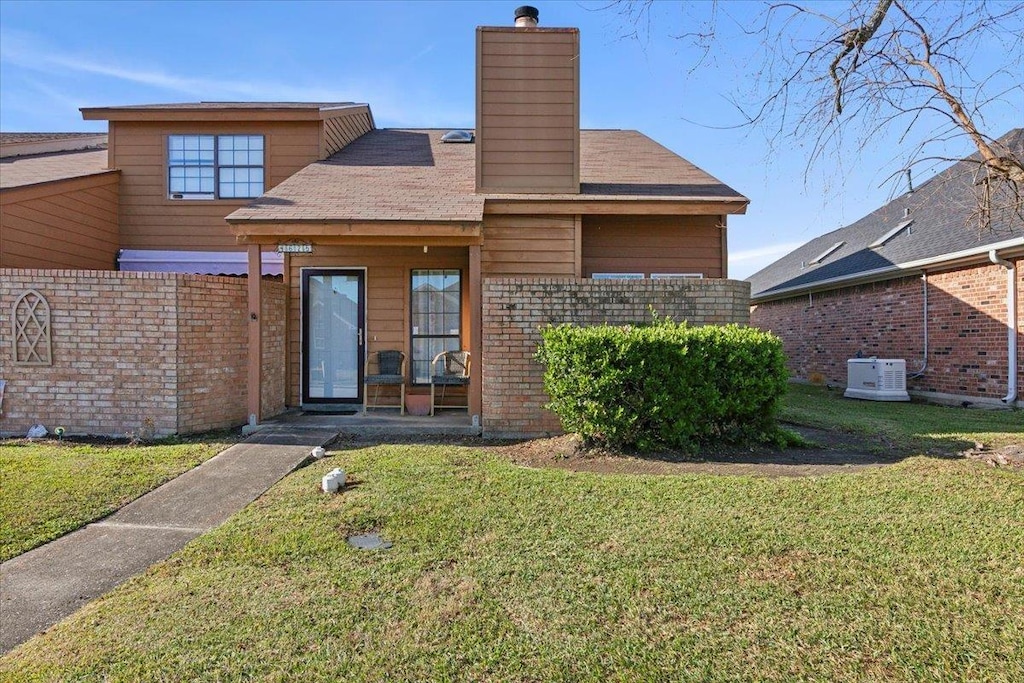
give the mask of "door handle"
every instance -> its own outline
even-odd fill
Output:
[[[362,328],[358,328],[358,345],[361,346],[363,345],[363,330]]]

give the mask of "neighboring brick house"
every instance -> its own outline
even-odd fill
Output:
[[[555,429],[542,407],[544,397],[532,351],[536,344],[536,325],[564,320],[634,322],[649,317],[648,303],[657,304],[660,313],[702,322],[746,322],[748,287],[727,278],[726,216],[746,212],[747,198],[637,131],[579,129],[579,30],[526,27],[479,27],[477,35],[477,127],[448,142],[442,129],[376,129],[369,105],[352,103],[209,103],[83,108],[85,119],[109,121],[109,168],[119,172],[118,239],[121,269],[224,273],[209,266],[245,256],[242,272],[281,270],[286,290],[281,354],[283,403],[309,410],[361,404],[363,360],[376,350],[399,349],[408,356],[407,394],[426,392],[430,358],[441,349],[469,349],[473,361],[469,389],[448,396],[469,409],[490,433],[533,433]],[[265,290],[251,277],[245,318],[248,322],[248,413],[268,417],[266,343]],[[516,333],[500,328],[507,313],[518,307],[545,313]]]
[[[1022,404],[1020,393],[1022,374],[1021,344],[1024,313],[1020,268],[1024,263],[1024,216],[1007,191],[993,196],[990,225],[980,226],[976,160],[962,161],[854,223],[814,239],[749,278],[752,288],[751,324],[778,334],[784,341],[790,371],[795,378],[846,385],[847,359],[855,357],[906,358],[909,391],[939,400]],[[1024,155],[1024,130],[1018,128],[1001,137],[996,146]]]

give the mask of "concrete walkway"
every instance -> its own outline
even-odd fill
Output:
[[[104,519],[0,564],[0,653],[4,653],[76,611],[80,607],[182,548],[187,542],[224,522],[301,464],[313,447],[326,444],[338,434],[338,428],[324,425],[277,425],[267,428],[133,502]]]

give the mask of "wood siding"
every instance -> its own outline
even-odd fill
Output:
[[[582,268],[584,277],[590,277],[594,273],[643,273],[647,278],[653,273],[702,273],[704,277],[715,278],[725,277],[724,266],[725,242],[721,216],[584,216],[582,223]]]
[[[529,192],[579,192],[579,33],[576,29],[536,30],[479,27],[477,34],[477,188],[482,191]]]
[[[118,173],[106,173],[97,175],[0,191],[0,268],[51,268],[113,270],[118,249]]]
[[[210,249],[239,248],[223,218],[251,200],[174,200],[168,198],[167,175],[167,134],[261,134],[265,136],[265,189],[270,189],[310,163],[319,159],[320,151],[321,121],[211,123],[163,123],[112,121],[110,125],[110,164],[121,170],[120,226],[122,248],[157,249]]]
[[[411,373],[411,334],[409,308],[412,269],[460,269],[462,289],[462,344],[464,349],[470,349],[469,264],[468,249],[464,247],[430,247],[428,253],[423,253],[422,247],[373,247],[317,246],[314,255],[290,255],[287,265],[287,279],[289,286],[287,331],[288,385],[287,405],[295,406],[300,404],[301,355],[301,268],[366,268],[366,353],[389,349],[403,350],[409,360],[407,371]],[[466,395],[463,390],[451,393],[453,397]],[[382,389],[381,398],[392,398]]]
[[[324,159],[339,151],[353,141],[374,128],[368,108],[324,120],[321,137],[321,158]]]
[[[483,228],[484,238],[481,259],[482,277],[557,276],[564,277],[578,275],[576,266],[577,216],[491,215],[486,215]]]

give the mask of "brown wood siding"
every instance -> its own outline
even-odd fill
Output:
[[[477,34],[477,184],[478,190],[525,192],[579,192],[579,33],[573,30],[527,31],[481,27]]]
[[[117,141],[110,148],[112,166],[121,169],[121,199],[120,203],[121,247],[128,248],[172,249],[210,249],[239,248],[224,219],[229,214],[251,200],[173,200],[168,198],[167,183],[166,136],[172,134],[261,134],[265,136],[265,189],[268,190],[320,157],[321,122],[317,121],[294,121],[296,122],[193,123],[110,122],[111,139]]]
[[[33,186],[0,191],[0,268],[52,268],[113,270],[118,249],[118,174],[111,173]]]
[[[321,141],[321,158],[326,158],[339,151],[353,141],[374,128],[368,111],[358,111],[344,115],[326,119],[323,123]]]
[[[481,259],[482,277],[501,276],[505,277],[524,276],[575,276],[576,233],[575,228],[576,216],[486,215],[483,228],[484,238]]]
[[[288,405],[295,406],[300,403],[301,351],[301,268],[366,268],[366,349],[368,353],[386,349],[401,349],[410,360],[407,370],[411,373],[411,352],[409,304],[412,270],[432,268],[460,269],[462,273],[462,346],[468,350],[470,345],[468,248],[463,247],[430,247],[428,253],[423,253],[422,247],[373,247],[317,246],[314,255],[290,255],[287,272],[289,289],[287,330],[288,384]],[[466,395],[462,392],[453,392],[453,397]]]
[[[724,238],[719,216],[584,216],[582,227],[582,265],[584,277],[589,277],[594,273],[642,273],[648,277],[653,273],[703,273],[704,277],[717,278],[723,277],[723,260]]]

